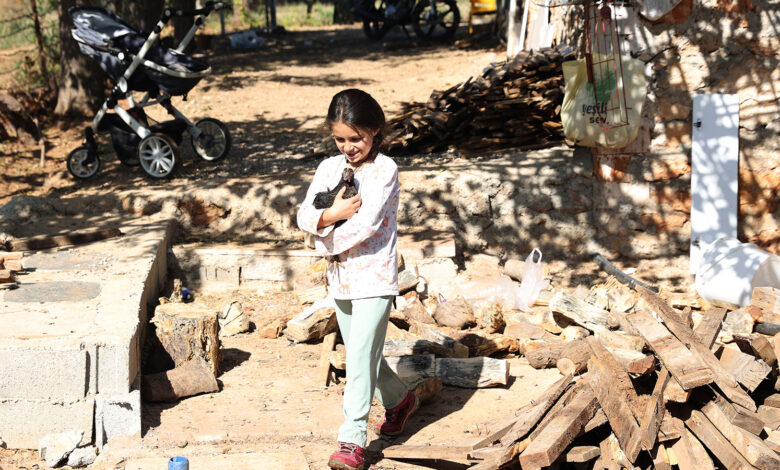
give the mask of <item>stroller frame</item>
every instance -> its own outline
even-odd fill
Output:
[[[226,129],[222,123],[214,119],[206,118],[199,122],[210,121],[209,125],[218,125],[226,141],[221,155],[212,158],[200,152],[195,144],[203,134],[203,130],[190,120],[171,103],[171,94],[164,90],[158,90],[154,97],[148,90],[139,103],[135,100],[129,82],[134,73],[141,65],[172,77],[188,79],[199,79],[211,73],[211,67],[195,72],[186,72],[172,69],[146,59],[147,54],[160,37],[163,30],[173,17],[195,17],[193,24],[174,52],[182,54],[203,24],[209,13],[232,7],[231,3],[208,1],[203,8],[192,10],[165,8],[161,18],[136,54],[116,47],[109,42],[101,46],[86,41],[73,31],[71,36],[79,43],[84,44],[94,49],[110,53],[123,62],[130,61],[122,76],[118,79],[93,120],[91,125],[84,130],[84,145],[73,151],[69,157],[68,168],[75,177],[85,179],[95,175],[99,168],[99,160],[95,135],[108,132],[106,126],[100,127],[110,109],[143,141],[155,134],[152,129],[134,117],[129,111],[134,109],[138,110],[159,104],[172,116],[182,124],[191,135],[194,147],[199,155],[206,160],[215,160],[227,153],[230,145],[230,139]],[[81,164],[88,166],[97,163],[94,172],[78,174],[71,169],[71,156],[78,151],[82,152]],[[144,165],[144,169],[151,177],[162,178],[169,176],[172,170],[155,175]],[[126,109],[119,105],[118,101],[126,98],[131,108]],[[187,92],[182,97],[186,101]],[[167,139],[171,145],[175,143]],[[86,149],[85,159],[83,154]]]

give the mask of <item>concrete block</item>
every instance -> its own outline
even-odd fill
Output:
[[[108,442],[117,437],[130,437],[137,436],[140,440],[141,426],[141,395],[139,389],[126,394],[110,396],[100,396],[96,397],[95,412],[95,444],[100,448]]]
[[[57,402],[46,400],[0,400],[0,431],[9,449],[38,449],[40,439],[47,434],[58,433],[75,430],[84,432],[80,445],[86,445],[92,442],[95,401],[92,397],[78,401],[70,402]]]
[[[92,464],[95,460],[97,456],[97,451],[95,446],[90,445],[90,446],[76,448],[68,455],[67,466],[74,468],[84,467]]]
[[[125,343],[97,344],[97,393],[111,395],[123,394],[128,392],[132,383],[136,376],[139,364],[137,343],[129,338]]]
[[[10,346],[0,347],[0,399],[55,399],[72,401],[81,399],[94,390],[94,360],[83,344],[71,347],[51,348],[33,343],[28,347],[18,347]]]
[[[60,433],[47,434],[39,440],[39,453],[41,458],[44,459],[49,467],[55,467],[69,456],[72,451],[78,447],[79,443],[82,439],[84,434],[83,430],[73,430]]]

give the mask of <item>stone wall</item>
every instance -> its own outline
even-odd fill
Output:
[[[780,5],[775,1],[684,0],[654,24],[646,20],[632,7],[626,8],[626,19],[618,23],[625,51],[644,62],[648,91],[638,137],[626,148],[616,149],[591,148],[594,184],[620,192],[635,192],[638,186],[646,187],[649,199],[636,201],[642,208],[627,209],[615,206],[617,214],[634,213],[631,223],[648,233],[655,233],[678,240],[688,239],[690,235],[690,162],[693,94],[724,93],[739,94],[740,103],[739,222],[739,237],[744,241],[751,241],[775,253],[780,253],[780,209],[778,205],[778,189],[780,185],[780,66]],[[580,6],[552,8],[552,21],[557,21],[556,40],[574,45],[580,52],[584,51],[584,9]],[[626,240],[617,240],[619,246],[613,246],[625,252]],[[646,171],[631,171],[641,165]]]

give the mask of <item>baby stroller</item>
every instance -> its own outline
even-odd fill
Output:
[[[204,8],[188,11],[167,8],[151,34],[147,38],[116,15],[98,7],[77,6],[70,9],[69,13],[74,25],[72,35],[79,45],[81,52],[98,62],[100,66],[116,84],[90,126],[85,129],[85,143],[70,153],[67,159],[67,168],[74,177],[84,180],[93,176],[101,169],[95,137],[96,133],[109,133],[114,148],[121,162],[130,166],[140,165],[147,174],[154,178],[165,178],[171,175],[180,163],[179,147],[185,130],[189,131],[194,150],[203,160],[212,161],[225,157],[231,147],[230,135],[225,125],[216,119],[206,118],[193,123],[171,104],[171,96],[185,96],[211,70],[208,64],[183,53],[208,14],[231,6],[225,3],[208,1]],[[197,16],[193,25],[175,51],[156,44],[164,27],[173,16]],[[142,108],[160,103],[173,119],[151,125]],[[139,103],[134,100],[132,91],[145,92],[144,98]],[[130,109],[119,106],[118,101],[126,97]]]

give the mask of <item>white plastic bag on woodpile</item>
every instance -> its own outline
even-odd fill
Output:
[[[578,145],[592,147],[621,148],[626,146],[636,138],[638,131],[646,95],[646,84],[644,74],[644,62],[623,56],[622,61],[622,80],[612,72],[603,73],[604,77],[596,77],[596,87],[589,82],[586,63],[584,59],[562,62],[565,85],[565,94],[561,110],[561,118],[565,137]],[[619,107],[625,95],[625,116],[627,124],[612,128],[617,122],[605,123],[606,131],[602,127],[602,121],[607,114],[611,117],[610,121],[615,121],[615,112],[609,110]],[[622,81],[624,93],[620,93],[619,87]],[[599,104],[595,103],[597,91],[599,96]],[[594,55],[594,62],[599,58]]]
[[[520,310],[528,312],[539,297],[541,291],[549,287],[549,280],[544,279],[543,267],[541,263],[542,252],[536,247],[528,256],[524,265],[522,281],[519,285],[506,275],[479,277],[461,283],[457,286],[465,299],[475,308],[486,303],[500,303],[505,310]],[[534,261],[534,254],[538,254],[538,260]]]
[[[526,259],[523,272],[521,285],[519,290],[518,299],[521,305],[517,307],[517,309],[528,312],[537,300],[542,290],[546,289],[549,285],[549,280],[544,279],[544,275],[542,263],[542,253],[538,248],[534,248]],[[538,260],[534,261],[534,254],[538,254]]]

